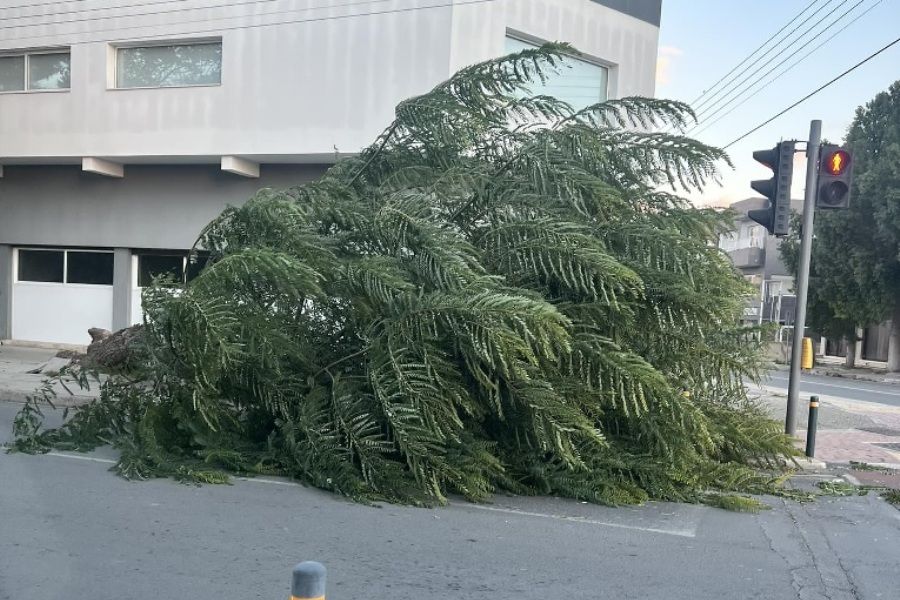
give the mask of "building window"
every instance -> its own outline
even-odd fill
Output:
[[[102,285],[113,285],[114,257],[112,252],[67,251],[66,283]]]
[[[23,282],[33,282],[71,284],[113,285],[114,257],[113,252],[105,251],[44,249],[18,249],[18,261],[17,280]]]
[[[25,91],[65,90],[70,88],[70,72],[71,60],[69,51],[36,51],[18,54],[0,56],[0,92]]]
[[[146,88],[220,85],[221,81],[222,57],[222,45],[220,41],[165,45],[125,46],[116,48],[116,77],[115,88]]]
[[[195,256],[193,260],[187,253],[180,252],[176,253],[149,253],[137,255],[137,281],[138,287],[148,287],[156,277],[166,277],[177,282],[183,283],[194,279],[202,270],[206,263],[208,256],[205,252]]]
[[[28,55],[29,90],[70,89],[70,54],[66,52],[57,53],[32,54]]]
[[[156,277],[166,277],[178,282],[184,282],[185,264],[185,258],[184,254],[174,255],[150,254],[138,255],[138,287],[148,287]]]
[[[31,250],[19,249],[18,254],[18,281],[64,283],[64,252],[56,250]]]
[[[529,85],[532,94],[552,96],[567,102],[576,111],[608,99],[608,68],[590,61],[572,56],[566,58],[558,68],[558,74],[550,74],[545,82],[536,81]],[[507,54],[537,48],[539,44],[530,43],[507,35],[505,49]]]

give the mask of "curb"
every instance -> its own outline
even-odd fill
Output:
[[[881,383],[891,385],[900,385],[900,377],[886,375],[882,376],[874,374],[871,375],[864,373],[843,372],[831,369],[819,368],[814,368],[809,372],[815,375],[846,379],[858,381],[864,381],[876,383]]]
[[[826,462],[814,458],[804,457],[799,457],[794,460],[801,471],[826,471],[829,466]]]
[[[81,394],[69,395],[63,390],[63,393],[58,395],[54,404],[57,407],[68,407],[85,405],[98,398],[96,396],[80,395]],[[34,390],[27,391],[0,388],[0,403],[25,404],[29,396],[34,395]]]
[[[900,471],[900,463],[876,462],[866,462],[865,465],[879,469],[888,470]],[[849,470],[859,470],[859,468],[853,464],[842,462],[834,462],[829,464],[830,467],[836,467],[845,468]]]

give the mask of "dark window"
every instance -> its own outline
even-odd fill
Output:
[[[67,251],[67,283],[82,284],[113,285],[114,255],[110,252],[97,252]]]
[[[23,281],[63,283],[64,258],[62,250],[31,250],[19,249],[18,254],[18,280]]]
[[[192,257],[188,257],[187,264],[186,277],[187,281],[191,281],[199,275],[205,267],[209,258],[209,254],[205,252],[202,252]]]
[[[144,287],[149,286],[155,277],[164,276],[168,276],[176,281],[180,282],[184,280],[184,265],[185,259],[184,255],[167,255],[146,254],[138,256],[138,287]]]

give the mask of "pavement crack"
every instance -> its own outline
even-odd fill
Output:
[[[855,600],[862,600],[862,596],[851,572],[844,564],[843,560],[837,557],[838,564],[845,576],[849,585],[849,591]]]
[[[832,545],[827,532],[811,517],[811,526],[808,530],[801,524],[796,512],[792,507],[786,505],[786,511],[801,539],[805,549],[821,582],[823,595],[830,600],[837,594],[840,598],[846,598],[848,593],[854,600],[861,600],[862,596],[850,572]],[[814,544],[811,540],[811,536],[821,539],[821,543]],[[798,510],[806,510],[801,506]],[[815,551],[818,545],[819,552]]]
[[[804,587],[799,577],[799,573],[800,569],[808,567],[809,565],[802,564],[793,566],[788,570],[791,580],[791,584],[796,596],[797,600],[802,600],[802,592]],[[760,522],[760,528],[766,540],[770,550],[775,554],[782,558],[787,565],[793,562],[789,556],[777,548],[773,537],[769,532],[764,522]],[[782,499],[781,502],[786,507],[786,502]]]
[[[799,522],[794,511],[786,502],[784,502],[787,514],[792,523],[794,529],[798,534],[806,553],[810,560],[811,565],[817,574],[822,586],[822,592],[828,600],[831,600],[831,596],[820,566],[817,560],[814,552],[809,542],[808,537]]]

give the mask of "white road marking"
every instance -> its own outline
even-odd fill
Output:
[[[816,381],[803,381],[801,378],[801,383],[807,383],[811,385],[836,388],[855,391],[872,393],[890,396],[900,397],[900,392],[890,392],[867,388],[849,386],[845,386],[828,383],[823,383]],[[787,377],[781,377],[781,379],[787,381]],[[770,380],[774,378],[770,376]]]
[[[102,458],[83,455],[53,452],[48,452],[44,455],[49,456],[74,459],[109,464],[117,464],[116,460]]]
[[[615,523],[573,516],[549,514],[501,507],[451,502],[450,506],[508,514],[520,516],[544,518],[584,524],[639,531],[691,538],[696,537],[696,526],[683,529],[667,529]],[[116,464],[116,460],[74,454],[54,452],[47,452],[46,456],[65,458],[108,464]],[[239,477],[234,477],[235,480],[264,484],[286,486],[302,486],[298,483],[265,478]]]
[[[635,530],[681,537],[696,538],[696,527],[685,529],[666,529],[616,523],[571,516],[541,513],[501,507],[472,504],[450,503],[451,506],[509,514],[518,516],[537,517],[584,524],[588,524],[622,529]]]
[[[288,486],[302,487],[302,484],[296,482],[288,481],[283,481],[264,478],[242,477],[234,477],[235,480],[244,481],[254,483],[258,483],[275,485]]]

